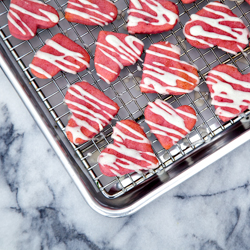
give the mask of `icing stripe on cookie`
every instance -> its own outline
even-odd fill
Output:
[[[210,14],[218,16],[217,18],[207,17],[195,14],[191,14],[191,19],[186,23],[183,31],[186,38],[195,42],[195,41],[210,47],[215,46],[208,39],[218,39],[222,40],[221,46],[217,47],[229,53],[236,54],[236,52],[227,48],[227,44],[225,42],[229,41],[236,42],[240,52],[243,48],[242,46],[248,44],[248,40],[249,32],[241,19],[235,16],[232,16],[226,13],[226,11],[231,9],[229,7],[221,3],[217,2],[211,2],[202,9],[206,11]],[[210,32],[203,29],[205,28],[201,26],[201,24],[209,25],[214,28],[214,32]],[[237,23],[244,26],[236,28],[238,27],[230,28],[229,24],[235,26]],[[186,33],[187,25],[190,35]],[[192,23],[196,22],[196,25]],[[197,22],[200,22],[200,25]]]
[[[38,73],[45,76],[45,77],[50,79],[51,78],[53,77],[47,72],[41,68],[32,64],[30,64],[29,67]]]
[[[158,98],[155,102],[151,102],[147,105],[151,108],[149,110],[154,114],[152,115],[157,115],[159,116],[167,122],[176,127],[180,130],[178,130],[157,124],[153,122],[146,119],[145,122],[152,127],[151,131],[152,133],[171,138],[174,144],[182,138],[186,137],[186,133],[190,133],[190,131],[186,126],[184,120],[180,115],[180,114],[185,116],[191,119],[197,120],[196,116],[190,113],[186,112],[182,110],[175,109],[169,104],[159,99]],[[181,130],[180,132],[181,129],[183,132],[182,134]]]
[[[162,94],[168,94],[172,92],[181,93],[188,93],[192,91],[192,89],[184,89],[178,86],[178,80],[183,82],[188,85],[195,86],[199,83],[199,77],[191,71],[198,73],[197,72],[196,68],[192,65],[180,60],[175,57],[180,57],[180,51],[178,47],[166,42],[165,45],[158,44],[154,44],[146,51],[146,55],[153,55],[152,59],[150,63],[144,63],[143,74],[143,78],[141,82],[140,87],[148,90],[156,92]],[[171,61],[176,62],[178,66],[172,67],[169,66]],[[175,56],[171,56],[171,53],[165,54],[169,52],[176,54]],[[155,51],[155,48],[160,49],[160,50]],[[179,73],[185,73],[183,74],[176,75]],[[185,69],[182,67],[185,66]]]
[[[104,65],[99,63],[95,63],[95,64],[104,69],[114,74],[118,74],[118,73],[112,70]]]
[[[233,84],[237,86],[237,85],[250,90],[250,83],[236,79],[226,73],[215,70],[211,70],[207,78],[206,83],[212,87],[214,93],[210,92],[212,99],[212,104],[219,107],[217,108],[215,113],[220,116],[225,117],[232,118],[236,116],[241,113],[241,106],[250,107],[250,93],[245,91],[239,90],[234,89],[229,83]],[[231,108],[237,110],[238,114],[233,113],[228,110],[224,110],[223,107],[227,108]],[[218,98],[224,98],[223,101],[218,101]],[[219,79],[223,79],[223,81]],[[224,100],[226,99],[229,101]]]

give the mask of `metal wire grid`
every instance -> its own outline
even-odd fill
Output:
[[[214,107],[210,105],[209,93],[205,81],[205,77],[208,71],[215,66],[222,63],[230,63],[235,65],[241,73],[250,71],[250,62],[245,53],[250,53],[250,47],[246,48],[243,52],[233,56],[215,48],[200,50],[189,45],[185,40],[182,32],[184,24],[189,20],[191,14],[195,13],[210,1],[203,0],[184,6],[181,1],[177,1],[180,13],[180,21],[172,31],[154,35],[136,35],[144,42],[146,50],[152,43],[160,41],[168,41],[179,46],[183,52],[180,59],[198,65],[200,80],[199,89],[189,94],[178,96],[164,96],[156,94],[145,94],[140,92],[139,87],[142,65],[139,61],[135,66],[125,67],[116,81],[109,86],[96,75],[93,62],[96,39],[100,30],[108,30],[125,34],[126,16],[129,4],[127,0],[113,0],[120,11],[117,20],[108,26],[103,28],[99,26],[85,26],[80,24],[70,23],[64,18],[64,11],[67,4],[67,0],[50,0],[45,2],[56,8],[59,13],[60,21],[58,25],[48,30],[39,30],[37,36],[29,41],[21,41],[11,36],[8,29],[7,14],[10,1],[5,0],[0,3],[0,34],[6,45],[36,91],[61,130],[65,129],[70,113],[63,100],[68,86],[82,80],[87,81],[102,91],[120,106],[120,110],[117,116],[117,120],[132,119],[142,125],[160,162],[160,166],[154,170],[147,172],[128,174],[122,177],[111,178],[102,175],[96,161],[99,154],[112,141],[111,136],[116,119],[92,140],[78,147],[72,144],[76,153],[83,163],[81,167],[86,168],[93,179],[93,185],[97,185],[101,192],[108,198],[116,198],[152,176],[167,171],[172,167],[172,163],[189,153],[198,146],[207,142],[213,137],[242,118],[238,117],[225,124],[218,119],[214,112]],[[59,32],[63,33],[82,46],[87,50],[91,58],[90,69],[76,75],[72,75],[61,72],[49,80],[42,80],[32,76],[28,66],[34,55],[45,43],[47,39]],[[169,150],[165,150],[150,132],[148,127],[144,120],[143,112],[149,101],[153,101],[157,98],[163,99],[176,107],[183,105],[191,105],[196,111],[198,119],[196,125],[189,135]],[[226,1],[227,5],[241,18],[248,27],[250,26],[250,7],[245,3],[241,3]],[[144,50],[142,58],[146,55]]]

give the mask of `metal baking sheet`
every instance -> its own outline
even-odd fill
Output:
[[[9,0],[0,1],[0,31],[2,50],[5,57],[3,61],[5,72],[11,67],[14,75],[12,82],[25,88],[27,97],[23,96],[23,101],[32,100],[27,106],[36,107],[38,113],[44,120],[35,119],[40,123],[45,123],[64,154],[62,161],[67,165],[68,171],[74,170],[72,175],[80,190],[82,184],[87,191],[82,192],[86,199],[90,197],[109,210],[109,213],[102,213],[109,216],[120,216],[131,213],[131,209],[124,208],[134,205],[133,212],[139,209],[142,205],[136,207],[141,195],[147,195],[148,200],[152,200],[169,189],[172,180],[177,180],[182,172],[192,167],[196,163],[189,160],[200,150],[207,149],[212,145],[218,149],[222,146],[221,138],[228,143],[240,136],[248,130],[248,121],[246,117],[248,112],[226,123],[219,120],[214,111],[205,81],[206,75],[210,69],[221,63],[234,64],[242,74],[250,72],[248,53],[250,53],[248,46],[243,52],[233,56],[216,48],[200,50],[187,43],[183,34],[183,26],[189,19],[191,14],[195,13],[210,1],[201,0],[191,4],[185,5],[180,1],[176,2],[180,13],[180,21],[172,31],[154,35],[135,35],[145,43],[142,60],[145,56],[145,50],[153,43],[160,41],[168,41],[180,47],[182,52],[181,59],[197,66],[199,70],[200,84],[193,93],[177,96],[166,96],[155,94],[146,94],[140,92],[139,84],[141,79],[143,64],[139,62],[132,66],[125,67],[116,81],[109,85],[103,81],[97,76],[94,66],[95,43],[99,32],[105,30],[123,33],[127,33],[126,26],[127,13],[129,1],[123,0],[113,0],[119,11],[118,19],[106,27],[94,26],[88,26],[68,22],[64,17],[64,11],[67,4],[67,0],[57,0],[43,1],[54,7],[59,12],[60,20],[57,26],[47,30],[39,30],[36,36],[28,41],[21,41],[10,35],[7,22],[7,14],[10,2]],[[122,177],[107,177],[102,174],[97,163],[97,158],[101,151],[112,141],[111,136],[113,127],[117,120],[132,119],[139,123],[143,128],[152,144],[153,149],[160,162],[158,169],[147,172],[128,174]],[[120,106],[120,111],[114,120],[103,131],[90,141],[77,147],[68,141],[64,132],[70,113],[64,102],[64,96],[69,86],[83,79],[102,91]],[[31,74],[29,66],[36,51],[44,45],[45,41],[60,32],[64,34],[87,50],[91,57],[90,68],[75,75],[61,72],[51,79],[38,79]],[[169,150],[165,150],[150,131],[144,119],[144,110],[149,101],[154,101],[157,97],[168,102],[175,107],[182,105],[189,105],[195,109],[198,119],[194,128],[188,136],[179,142]],[[230,7],[234,13],[240,17],[249,29],[250,21],[250,7],[246,2],[222,1]],[[202,161],[207,155],[203,151],[197,158]],[[156,191],[163,184],[169,183],[168,188],[161,187],[162,191]],[[236,131],[235,136],[229,135],[229,131]],[[221,141],[220,147],[215,143]],[[55,144],[53,149],[58,150]],[[124,212],[118,212],[121,208]],[[131,200],[127,202],[129,196]]]

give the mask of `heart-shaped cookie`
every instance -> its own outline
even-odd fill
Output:
[[[225,122],[237,116],[244,111],[250,107],[250,73],[242,75],[235,66],[231,65],[218,65],[211,70],[208,74],[206,81],[208,87],[212,98],[212,103],[215,107],[215,113],[219,116],[221,120]]]
[[[120,176],[136,171],[152,169],[158,167],[158,161],[152,149],[150,142],[147,138],[146,135],[140,125],[135,122],[131,120],[123,120],[118,122],[114,128],[112,136],[114,140],[114,144],[109,144],[101,153],[98,158],[98,162],[102,173],[107,176]]]
[[[98,25],[102,26],[107,25],[115,20],[117,16],[117,12],[118,12],[116,7],[111,1],[105,0],[68,0],[68,4],[66,9],[65,10],[65,17],[68,21],[73,22],[79,23],[87,25]]]
[[[77,145],[81,144],[91,139],[103,129],[112,120],[119,110],[119,106],[102,92],[86,82],[78,82],[71,86],[68,90],[65,97],[65,102],[68,106],[72,114],[72,115],[66,127],[66,133],[69,140],[73,143]]]
[[[64,71],[73,74],[75,74],[84,70],[89,67],[90,57],[87,51],[67,37],[60,33],[59,33],[50,39],[46,40],[46,45],[42,47],[39,51],[37,51],[31,64],[29,65],[33,74],[38,77],[43,79],[50,78],[54,76],[60,71]]]
[[[117,78],[124,66],[129,66],[135,64],[136,60],[141,60],[140,57],[142,53],[144,45],[142,41],[137,38],[136,37],[124,34],[105,31],[100,31],[96,45],[95,57],[94,61],[97,74],[99,77],[108,83],[113,82]]]
[[[175,109],[169,104],[159,99],[154,102],[150,102],[146,108],[144,113],[145,117],[145,120],[149,127],[151,131],[157,138],[161,144],[165,149],[169,149],[174,145],[181,139],[183,138],[191,131],[195,124],[197,119],[194,109],[187,105],[181,106]]]
[[[187,40],[191,45],[195,47],[204,49],[216,46],[222,50],[230,53],[235,54],[243,50],[248,44],[249,32],[243,21],[239,18],[231,11],[229,7],[219,2],[212,2],[208,4],[195,14],[191,14],[191,19],[185,24],[184,29],[184,34]]]
[[[38,28],[45,29],[51,28],[56,25],[59,21],[59,16],[57,12],[53,7],[46,4],[40,1],[34,0],[11,0],[10,6],[8,14],[8,24],[10,32],[13,36],[19,39],[24,40],[28,40],[34,37],[36,33]]]
[[[141,91],[147,93],[154,93],[179,95],[191,92],[195,88],[199,82],[199,79],[197,69],[192,65],[180,60],[180,49],[176,46],[168,42],[159,42],[155,44],[152,44],[146,52],[143,70],[142,80],[140,84]]]
[[[179,19],[179,12],[178,8],[176,4],[170,1],[164,0],[130,0],[128,15],[128,19],[127,28],[130,34],[140,33],[147,34],[152,34],[161,33],[172,29],[177,23]]]

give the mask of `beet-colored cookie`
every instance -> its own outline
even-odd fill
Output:
[[[147,34],[152,34],[161,33],[172,29],[177,23],[179,19],[179,12],[178,8],[176,4],[170,1],[164,0],[130,0],[128,15],[128,19],[127,28],[130,34],[140,33]]]
[[[45,29],[51,28],[56,25],[59,21],[59,16],[57,12],[53,7],[46,4],[40,1],[34,0],[11,0],[10,7],[8,14],[8,24],[10,32],[13,36],[19,39],[24,40],[28,40],[34,37],[36,33],[38,28]]]
[[[102,131],[104,127],[108,125],[109,123],[119,111],[119,106],[102,92],[86,82],[78,82],[70,87],[67,92],[65,98],[65,102],[68,106],[72,113],[72,115],[66,127],[66,133],[69,140],[73,143],[77,145],[84,143],[92,138],[101,131]]]
[[[129,66],[134,64],[138,59],[141,60],[140,57],[142,53],[144,45],[139,39],[133,36],[128,35],[124,34],[105,31],[101,31],[98,36],[98,39],[96,43],[95,59],[94,60],[96,71],[98,76],[102,79],[108,83],[113,82],[117,78],[124,66]]]
[[[66,9],[65,10],[65,17],[68,21],[73,22],[79,23],[87,25],[98,25],[102,26],[107,25],[115,20],[117,16],[117,9],[115,5],[110,1],[106,0],[68,0],[68,4]]]
[[[158,161],[152,149],[150,142],[147,138],[142,128],[135,122],[131,120],[124,120],[117,123],[114,129],[112,137],[114,139],[114,143],[107,146],[101,153],[98,159],[98,162],[102,173],[107,176],[120,176],[136,171],[152,169],[158,167]]]
[[[211,70],[208,74],[206,81],[212,98],[212,103],[215,107],[215,113],[219,116],[221,120],[225,122],[237,116],[244,111],[249,108],[250,102],[250,73],[242,75],[235,66],[231,65],[218,65]]]
[[[84,70],[89,67],[90,57],[87,51],[67,37],[60,33],[49,39],[46,41],[46,45],[42,47],[39,51],[37,51],[31,64],[29,65],[33,74],[38,77],[43,79],[50,78],[54,76],[60,71],[64,71],[73,74],[75,74]]]
[[[228,6],[218,2],[212,2],[208,4],[195,14],[191,14],[191,18],[185,25],[184,30],[184,34],[187,40],[191,45],[195,47],[204,49],[209,48],[214,46],[218,46],[222,50],[234,54],[243,50],[249,42],[248,43],[249,32],[243,21],[239,18],[230,10]]]
[[[180,49],[176,46],[168,42],[159,42],[150,46],[146,53],[143,70],[142,80],[140,84],[141,91],[147,93],[154,93],[179,95],[190,92],[196,87],[199,82],[199,78],[198,76],[197,69],[192,65],[180,60]]]
[[[181,139],[183,138],[191,131],[195,124],[197,119],[194,109],[187,105],[181,106],[175,109],[169,104],[159,99],[154,102],[150,102],[146,108],[144,113],[145,117],[145,120],[149,127],[151,131],[157,138],[161,144],[165,149],[169,149],[174,145]]]

